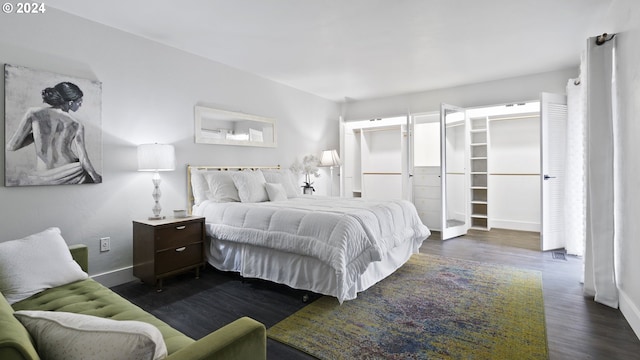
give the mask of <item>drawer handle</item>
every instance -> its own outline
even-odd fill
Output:
[[[179,247],[181,248],[176,248],[175,251],[177,252],[181,252],[185,250],[187,248],[185,247]]]
[[[182,230],[186,228],[186,226],[182,225],[184,226],[177,226],[176,229],[178,230]]]

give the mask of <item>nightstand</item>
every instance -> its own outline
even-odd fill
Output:
[[[197,279],[199,275],[200,267],[204,265],[204,239],[205,233],[204,224],[204,217],[191,216],[184,218],[169,218],[158,220],[139,220],[133,221],[133,274],[146,283],[156,285],[158,291],[162,291],[162,282],[163,278],[190,270],[195,269]]]

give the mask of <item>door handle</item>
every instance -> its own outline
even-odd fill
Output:
[[[186,226],[178,226],[177,225],[176,230],[182,230],[186,228]]]
[[[543,177],[544,180],[547,180],[553,178],[557,178],[554,176],[550,176],[545,174]]]

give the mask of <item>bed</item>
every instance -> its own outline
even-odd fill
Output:
[[[430,232],[420,220],[412,203],[400,200],[375,200],[302,195],[297,187],[297,178],[287,169],[276,167],[229,167],[187,166],[189,205],[193,215],[204,216],[207,235],[207,262],[219,270],[238,272],[242,277],[262,279],[317,293],[336,297],[340,303],[356,298],[358,294],[394,272],[416,253]]]

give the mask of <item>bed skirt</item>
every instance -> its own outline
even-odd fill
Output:
[[[391,274],[400,267],[415,253],[419,252],[420,242],[405,242],[384,254],[382,260],[371,263],[362,274],[358,274],[347,265],[347,274],[340,274],[334,269],[315,258],[288,253],[272,249],[207,237],[207,262],[218,270],[238,272],[242,277],[262,279],[289,286],[293,288],[336,297],[340,303],[346,300],[356,299],[358,293],[365,290]]]

